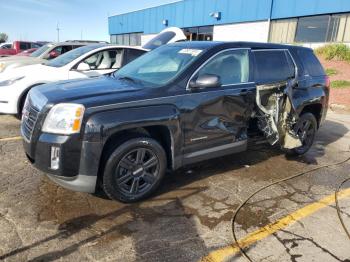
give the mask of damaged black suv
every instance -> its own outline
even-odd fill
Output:
[[[93,193],[100,186],[110,198],[126,202],[137,201],[150,195],[159,185],[167,169],[174,170],[189,164],[246,150],[248,141],[258,134],[272,145],[277,144],[292,154],[305,154],[311,146],[317,130],[324,120],[327,112],[329,91],[329,80],[318,60],[311,49],[294,46],[239,42],[226,43],[220,42],[182,42],[161,47],[138,58],[112,75],[92,79],[67,81],[41,86],[31,90],[25,105],[21,128],[26,153],[31,162],[38,168],[49,174],[50,179],[68,189]]]

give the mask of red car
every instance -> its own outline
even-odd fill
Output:
[[[7,56],[15,55],[29,49],[36,48],[38,48],[42,46],[41,44],[33,42],[19,41],[14,41],[12,44],[12,48],[0,49],[0,57]]]

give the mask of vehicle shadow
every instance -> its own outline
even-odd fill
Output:
[[[28,260],[29,261],[53,261],[65,258],[76,252],[89,253],[93,257],[101,256],[101,259],[108,255],[119,256],[115,261],[130,261],[131,259],[125,253],[113,254],[115,244],[122,245],[124,236],[131,238],[134,244],[135,254],[131,261],[197,261],[201,256],[207,252],[206,246],[199,236],[194,222],[183,206],[181,200],[197,194],[207,189],[204,187],[191,187],[183,190],[181,195],[181,199],[177,197],[164,197],[156,199],[151,199],[144,202],[128,205],[120,204],[118,208],[104,214],[100,214],[92,213],[83,215],[67,220],[59,225],[57,233],[34,243],[14,250],[0,256],[1,261],[7,259],[14,258],[21,253],[32,252],[32,249],[48,246],[50,241],[68,242],[69,244],[56,250],[45,253]],[[82,235],[84,238],[78,241],[72,241],[74,237],[80,239]],[[101,250],[107,250],[109,245],[110,250],[106,254]],[[88,248],[90,243],[96,248]],[[126,221],[119,223],[124,220],[128,217]]]
[[[33,258],[29,261],[52,261],[66,257],[76,252],[91,252],[94,257],[101,253],[98,249],[110,245],[112,251],[114,243],[122,244],[121,237],[132,238],[133,247],[136,254],[133,260],[140,261],[197,261],[203,255],[209,253],[205,243],[199,235],[196,224],[193,218],[193,212],[184,206],[183,201],[192,196],[199,195],[208,189],[207,185],[194,186],[190,185],[195,182],[224,172],[237,170],[246,165],[252,166],[273,157],[285,154],[280,149],[264,144],[252,147],[249,151],[204,162],[177,171],[166,176],[160,188],[151,199],[138,203],[128,205],[118,204],[116,208],[112,201],[107,201],[101,198],[96,203],[102,204],[107,211],[101,214],[94,209],[73,218],[68,218],[60,224],[57,233],[34,243],[17,249],[0,256],[0,260],[7,259],[39,247],[46,246],[51,241],[67,241],[69,244]],[[324,155],[326,147],[348,133],[348,129],[343,124],[328,120],[320,130],[316,140],[316,147],[304,156],[296,158],[287,158],[288,161],[299,161],[310,164],[317,163],[316,158]],[[95,248],[87,248],[92,243],[97,243]],[[75,236],[79,236],[78,241],[70,241]],[[81,240],[81,235],[89,235]],[[215,220],[216,225],[220,220]]]

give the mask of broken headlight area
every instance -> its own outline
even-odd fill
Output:
[[[266,138],[271,145],[274,145],[279,142],[282,147],[286,149],[293,149],[302,146],[301,140],[293,129],[298,119],[298,115],[296,112],[292,102],[292,93],[293,81],[286,81],[270,84],[258,85],[256,91],[256,103],[257,109],[255,113],[259,130],[263,132]]]

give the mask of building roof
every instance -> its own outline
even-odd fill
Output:
[[[234,23],[260,21],[271,19],[278,19],[314,15],[332,13],[350,12],[350,0],[252,0],[186,0],[172,3],[109,17],[109,34],[116,34],[133,33],[142,32],[145,34],[152,34],[157,33],[165,28],[163,21],[166,20],[169,27],[180,27],[180,28],[197,26],[231,24]],[[220,12],[222,18],[216,19],[212,14],[216,12]]]

